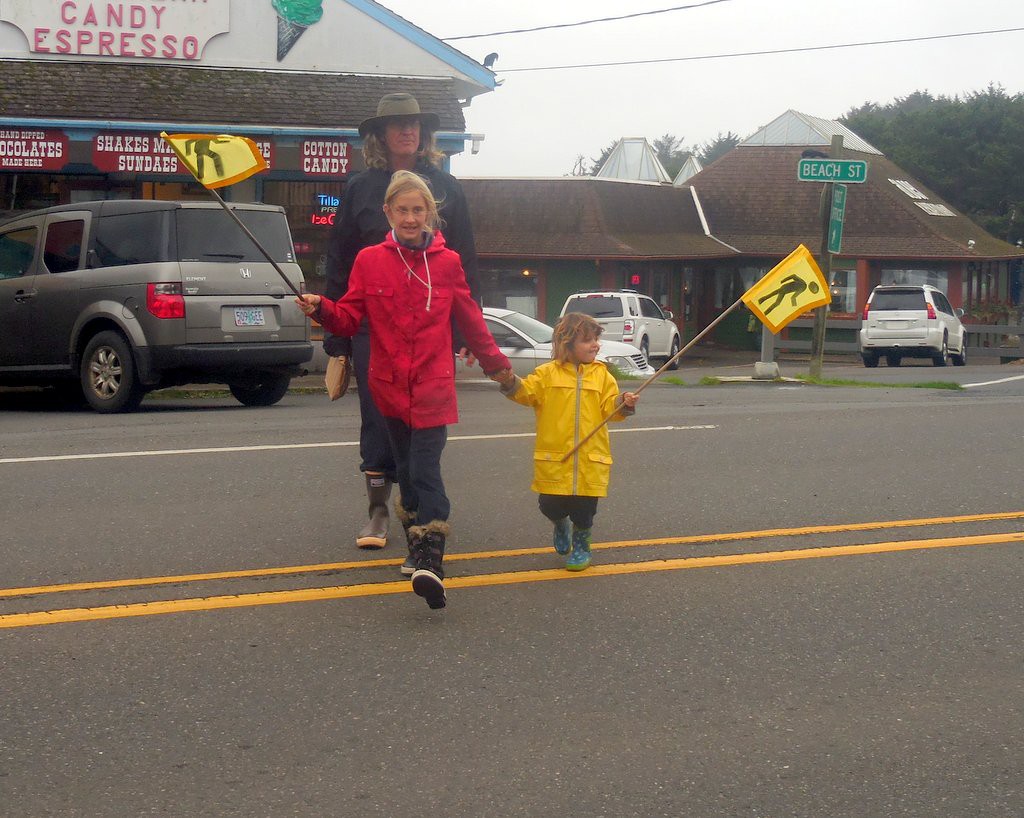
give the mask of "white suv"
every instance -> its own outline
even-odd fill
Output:
[[[935,366],[945,366],[951,358],[955,366],[963,366],[966,362],[966,333],[959,319],[963,314],[963,310],[954,310],[943,293],[931,285],[882,285],[873,290],[864,308],[859,336],[859,345],[864,365],[868,367],[876,367],[880,356],[885,356],[888,366],[899,366],[903,357],[931,358]]]
[[[574,312],[583,313],[594,317],[603,327],[602,339],[627,343],[639,348],[646,358],[672,358],[680,349],[680,333],[674,322],[672,312],[663,309],[651,298],[632,290],[581,292],[568,296],[559,315]],[[675,370],[678,366],[677,360],[670,368]]]

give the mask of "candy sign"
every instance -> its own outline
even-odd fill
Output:
[[[327,176],[338,177],[347,175],[349,162],[349,143],[341,140],[327,139],[303,140],[300,147],[302,172],[307,175],[314,176]]]

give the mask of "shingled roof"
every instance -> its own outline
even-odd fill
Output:
[[[666,185],[608,180],[585,177],[563,177],[544,179],[461,179],[472,215],[477,249],[480,255],[523,258],[604,259],[690,259],[736,256],[733,250],[705,234],[690,190]]]
[[[816,252],[822,243],[818,213],[822,184],[797,181],[797,165],[806,146],[737,147],[687,181],[697,192],[712,234],[750,256],[785,256],[802,242]],[[1024,256],[1021,250],[992,236],[882,155],[845,151],[843,158],[868,161],[868,182],[848,185],[841,256],[861,258],[909,258],[942,260],[1001,259]]]
[[[405,90],[416,96],[422,110],[438,113],[442,131],[464,132],[465,122],[451,78],[415,78],[239,69],[204,68],[166,65],[0,59],[0,115],[5,119],[32,118],[133,122],[200,123],[307,128],[355,128],[362,120],[374,114],[381,95]]]

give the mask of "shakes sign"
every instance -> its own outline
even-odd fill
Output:
[[[229,0],[149,0],[145,2],[95,2],[91,0],[4,0],[0,5],[0,19],[19,28],[27,38],[29,50],[35,54],[56,55],[81,55],[122,58],[145,58],[198,61],[209,39],[229,30]]]

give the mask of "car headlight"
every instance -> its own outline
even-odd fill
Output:
[[[624,372],[629,372],[636,369],[635,364],[629,358],[618,356],[610,356],[605,359],[606,364]]]

